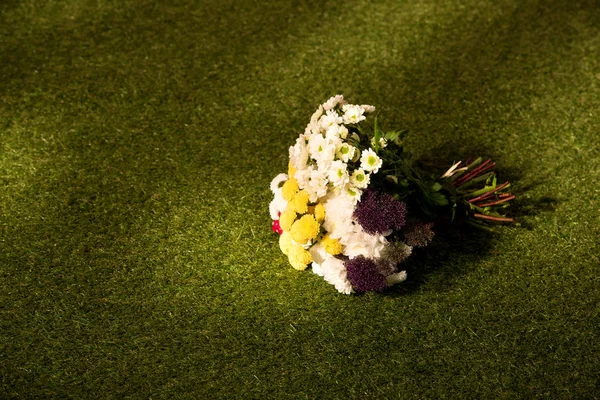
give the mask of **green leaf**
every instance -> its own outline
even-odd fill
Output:
[[[378,126],[377,117],[375,117],[374,124],[374,135],[373,140],[375,144],[375,146],[379,147],[379,141],[382,136],[382,132],[378,129]]]
[[[434,192],[429,195],[429,199],[430,203],[431,203],[438,206],[445,206],[450,203],[449,202],[447,198],[442,194],[438,192]]]
[[[442,190],[442,185],[440,183],[436,182],[434,182],[431,186],[431,188],[433,192],[438,192],[441,188]]]
[[[386,133],[385,133],[384,137],[388,142],[389,143],[393,143],[397,145],[398,146],[402,146],[402,139],[406,136],[407,132],[405,131],[391,131]]]

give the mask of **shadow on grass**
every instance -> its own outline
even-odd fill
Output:
[[[401,284],[393,287],[387,293],[391,296],[405,295],[422,290],[422,286],[428,284],[428,290],[443,292],[451,289],[455,280],[468,273],[478,260],[489,256],[490,248],[494,233],[484,232],[475,232],[466,226],[446,222],[436,225],[436,236],[428,247],[420,249],[414,249],[410,258],[404,263],[403,267],[407,272],[407,280]]]
[[[401,296],[419,291],[423,285],[427,283],[430,289],[442,292],[450,289],[453,283],[462,276],[469,273],[479,261],[494,256],[494,244],[501,232],[488,232],[474,228],[462,222],[452,222],[447,219],[436,222],[434,229],[436,235],[431,243],[425,248],[415,248],[412,255],[405,262],[402,267],[407,271],[408,277],[406,281],[390,289],[386,294],[392,296]],[[503,224],[513,229],[522,229],[533,230],[535,226],[522,218],[554,212],[558,199],[544,196],[533,200],[526,199],[518,200],[511,205],[512,210],[509,215],[516,217],[516,224]]]
[[[536,170],[535,159],[518,159],[518,165],[507,163],[508,155],[503,144],[511,139],[506,128],[523,129],[522,110],[534,106],[535,98],[542,95],[546,86],[555,84],[558,79],[552,70],[577,70],[578,60],[571,50],[576,47],[579,31],[593,24],[593,3],[588,1],[560,2],[527,1],[517,4],[499,4],[496,20],[475,19],[455,26],[453,32],[437,38],[427,45],[428,53],[417,55],[413,65],[418,68],[406,69],[401,64],[380,70],[369,84],[391,109],[400,110],[399,119],[412,112],[427,110],[431,118],[413,121],[410,131],[417,132],[420,142],[415,143],[421,154],[417,163],[423,170],[443,173],[454,160],[480,156],[498,161],[497,175],[501,182],[507,180],[515,183],[517,197],[508,214],[520,221],[520,229],[533,229],[532,223],[522,219],[542,213],[552,212],[560,200],[549,196],[526,198],[525,194],[541,186],[552,178]],[[427,281],[433,280],[435,289],[442,290],[477,264],[477,260],[491,256],[495,233],[474,232],[457,225],[437,224],[437,237],[429,247],[415,253],[406,263],[409,276],[408,281],[391,291],[391,296],[417,291]],[[519,182],[528,178],[530,183],[519,187]],[[501,132],[494,131],[499,125],[503,127]],[[518,97],[514,88],[519,88]]]

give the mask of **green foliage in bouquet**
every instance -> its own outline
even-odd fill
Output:
[[[411,153],[405,149],[403,140],[409,134],[406,130],[385,132],[380,129],[376,117],[372,128],[363,123],[357,126],[361,140],[354,143],[358,147],[366,148],[370,146],[384,160],[380,173],[372,178],[376,185],[400,200],[408,204],[412,212],[421,212],[422,218],[434,220],[448,215],[453,219],[463,219],[470,225],[486,230],[492,230],[494,224],[515,222],[513,218],[507,217],[504,212],[515,197],[507,191],[511,186],[508,181],[498,185],[496,173],[493,169],[497,164],[490,159],[483,161],[482,157],[471,160],[457,162],[439,177],[425,174],[414,167]]]

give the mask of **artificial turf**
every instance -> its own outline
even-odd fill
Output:
[[[542,0],[296,1],[6,0],[0,3],[0,390],[5,398],[598,398],[600,391],[600,208],[598,182],[600,177],[600,9],[594,0]],[[409,262],[410,280],[386,294],[342,295],[315,274],[294,271],[279,250],[268,216],[269,181],[287,167],[287,150],[318,104],[339,92],[355,103],[376,105],[383,128],[407,128],[411,133],[407,143],[425,165],[445,165],[471,155],[493,156],[518,196],[514,213],[522,225],[493,234],[444,234]]]

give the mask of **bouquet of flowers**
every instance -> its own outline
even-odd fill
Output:
[[[434,236],[434,222],[445,216],[452,220],[459,218],[476,227],[487,229],[493,224],[514,221],[501,212],[515,196],[508,193],[509,181],[498,185],[492,160],[476,159],[456,162],[440,177],[426,177],[412,165],[410,153],[405,150],[403,143],[406,132],[400,131],[383,132],[378,127],[376,117],[371,125],[368,116],[375,112],[374,106],[349,104],[338,94],[319,106],[303,133],[289,149],[288,172],[277,175],[270,184],[274,197],[269,207],[273,231],[279,234],[279,247],[294,269],[303,270],[312,264],[312,271],[322,277],[340,292],[345,294],[378,291],[405,280],[407,275],[401,265],[411,254],[414,247],[426,247]]]

